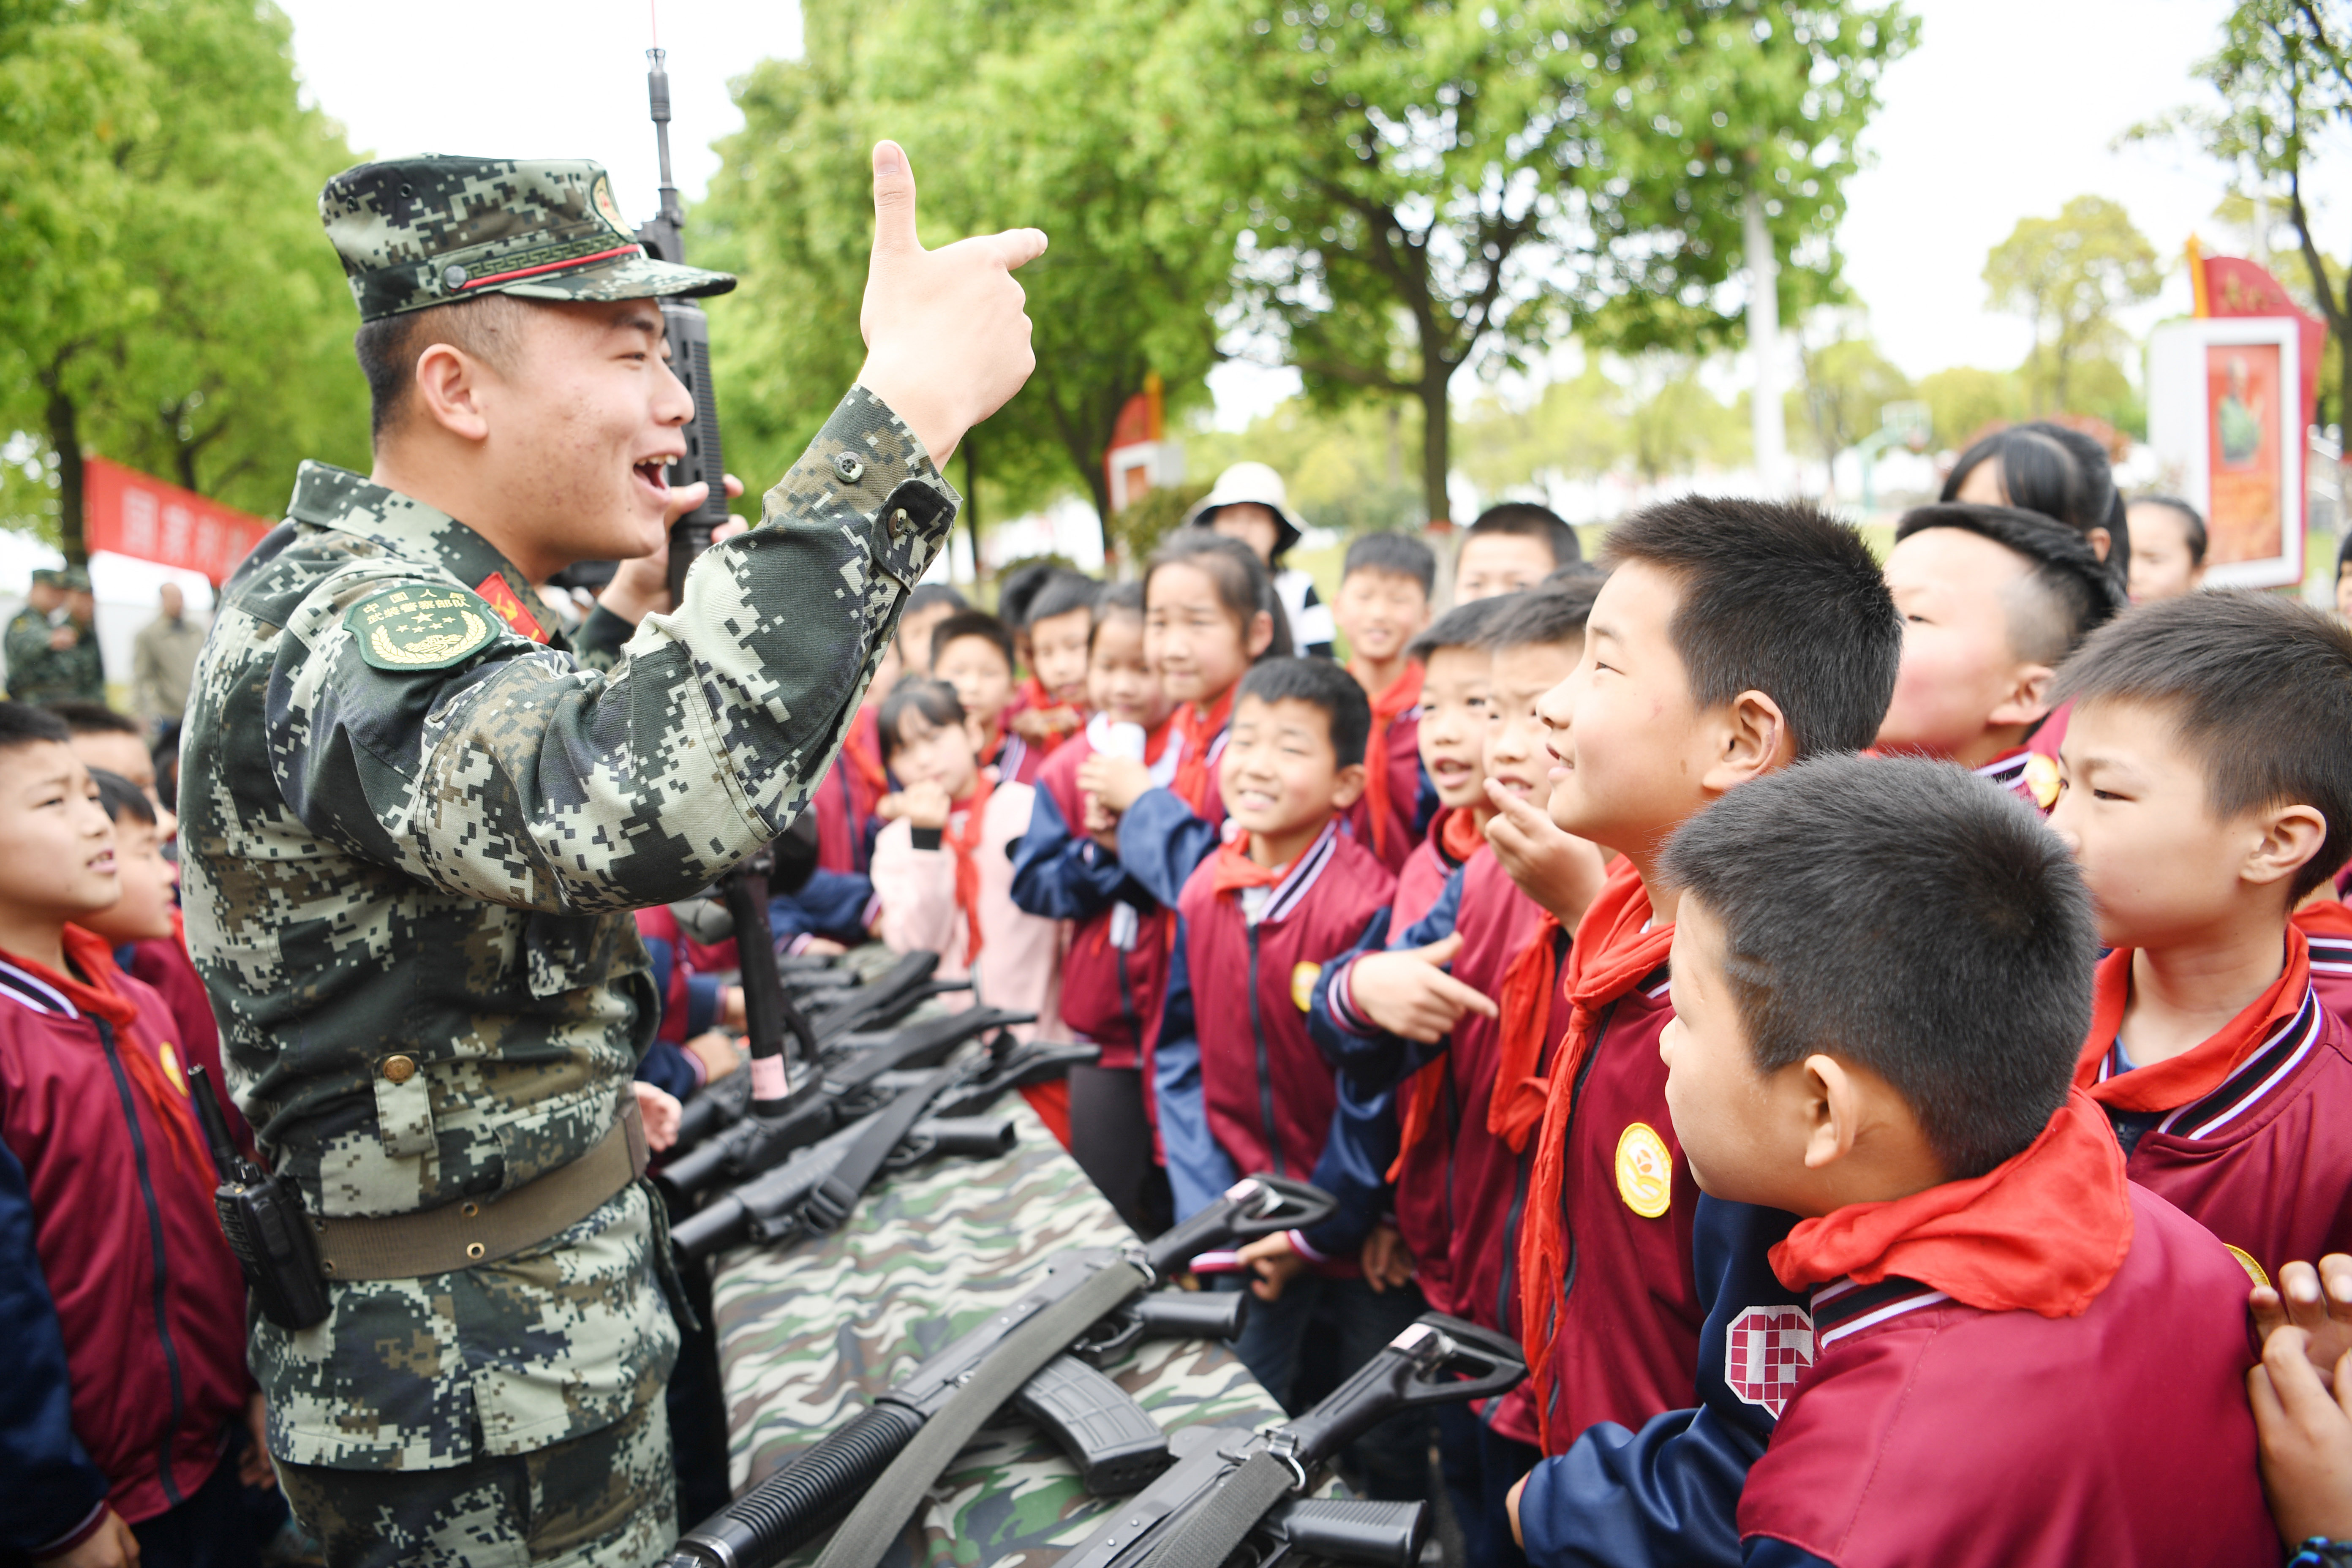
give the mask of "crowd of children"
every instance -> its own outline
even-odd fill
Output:
[[[1473,1564],[2269,1563],[2351,1561],[2352,1427],[2352,921],[2337,893],[2352,847],[2352,630],[2281,596],[2203,590],[2203,521],[2175,499],[2123,500],[2096,445],[2057,425],[2026,425],[1974,445],[1878,558],[1855,531],[1811,504],[1690,497],[1622,520],[1589,564],[1574,531],[1540,506],[1501,505],[1467,528],[1449,565],[1417,536],[1358,537],[1328,606],[1284,560],[1301,530],[1271,468],[1234,468],[1125,584],[1044,568],[1003,584],[997,614],[924,586],[814,804],[816,870],[772,908],[781,950],[928,949],[972,994],[1101,1051],[1040,1110],[1125,1220],[1156,1233],[1254,1170],[1308,1178],[1338,1199],[1328,1221],[1194,1261],[1202,1284],[1255,1296],[1238,1352],[1280,1402],[1303,1408],[1432,1307],[1518,1338],[1531,1375],[1507,1397],[1375,1427],[1349,1450],[1349,1479],[1376,1498],[1444,1496]],[[94,1529],[135,1529],[234,1500],[251,1391],[235,1344],[208,1342],[237,1282],[193,1216],[209,1200],[183,1068],[218,1058],[169,898],[168,815],[103,711],[53,714],[0,707],[1,1039],[74,1036],[67,1070],[0,1047],[0,1249],[38,1260],[48,1295],[0,1282],[0,1309],[37,1375],[0,1399],[0,1450]],[[737,1068],[742,997],[673,912],[641,915],[664,1017],[639,1076],[682,1100]],[[121,1357],[205,1359],[165,1423],[105,1394]],[[58,1214],[100,1202],[153,1257],[92,1257],[94,1229]],[[84,1194],[53,1152],[68,1140],[141,1178]]]

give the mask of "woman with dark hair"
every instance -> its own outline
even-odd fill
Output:
[[[2122,582],[2129,581],[2130,548],[2125,504],[2115,484],[2108,455],[2096,438],[2051,421],[2036,421],[2000,430],[1976,442],[1962,454],[1944,485],[1939,500],[2014,507],[2041,513],[2077,530]]]

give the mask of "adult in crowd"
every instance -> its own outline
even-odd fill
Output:
[[[9,698],[36,704],[62,700],[105,702],[105,674],[94,626],[94,602],[87,572],[83,567],[35,571],[25,607],[9,623],[5,638]]]
[[[174,744],[183,720],[196,661],[205,639],[205,627],[187,617],[184,592],[178,584],[166,583],[159,592],[159,614],[138,633],[133,645],[131,702],[133,713],[146,724],[159,746]]]
[[[459,1560],[601,1565],[655,1562],[677,1530],[663,1390],[679,1340],[664,1294],[676,1286],[642,1158],[675,1133],[676,1100],[630,1078],[659,1020],[646,955],[629,910],[689,895],[785,830],[831,763],[911,589],[946,542],[961,500],[940,472],[965,431],[1012,396],[1034,365],[1015,268],[1045,247],[1034,229],[922,248],[906,156],[887,142],[874,150],[877,231],[861,321],[868,353],[856,384],[766,500],[761,522],[713,546],[673,606],[665,583],[667,527],[708,492],[666,483],[695,405],[669,366],[658,298],[724,292],[734,279],[646,258],[593,163],[422,157],[362,164],[332,178],[320,205],[362,318],[355,346],[373,395],[373,472],[304,465],[285,521],[224,587],[185,715],[184,905],[238,1099],[274,1170],[300,1190],[328,1268],[330,1315],[299,1332],[257,1321],[248,1352],[269,1407],[268,1446],[294,1509],[334,1564]],[[536,584],[583,559],[624,563],[574,639],[533,607]]]

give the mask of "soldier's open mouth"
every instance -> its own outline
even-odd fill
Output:
[[[667,478],[667,460],[657,458],[635,464],[634,469],[638,479],[656,493],[666,497],[669,489]]]

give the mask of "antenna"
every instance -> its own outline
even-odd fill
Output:
[[[669,82],[666,68],[666,50],[656,46],[646,50],[648,64],[647,80],[650,115],[656,131],[659,174],[659,194],[658,222],[667,232],[660,237],[666,243],[659,258],[682,264],[682,203],[674,183],[668,130],[671,118]]]

